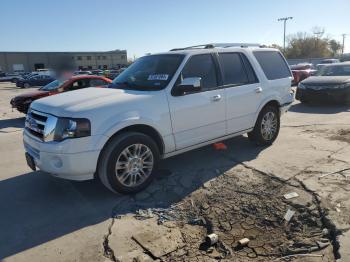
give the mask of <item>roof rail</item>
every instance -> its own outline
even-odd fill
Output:
[[[257,43],[211,43],[209,44],[198,45],[181,48],[176,48],[169,50],[171,51],[175,51],[193,49],[203,49],[220,48],[239,47],[243,48],[252,47],[263,47],[265,46]]]

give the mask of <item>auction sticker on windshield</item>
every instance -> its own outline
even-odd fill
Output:
[[[152,74],[154,75],[149,75],[148,78],[149,81],[160,81],[158,80],[164,81],[168,80],[169,75],[167,74]]]

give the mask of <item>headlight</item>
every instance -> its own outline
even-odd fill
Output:
[[[299,90],[300,89],[306,89],[306,86],[304,84],[300,83],[298,85]]]
[[[91,134],[91,125],[89,120],[87,119],[83,119],[63,118],[59,118],[57,122],[57,123],[54,134],[54,141],[61,141],[68,138],[76,138],[90,136]]]

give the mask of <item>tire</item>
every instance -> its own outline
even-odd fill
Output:
[[[248,135],[249,140],[254,141],[257,145],[268,146],[272,144],[276,139],[279,133],[280,127],[280,115],[279,110],[276,106],[266,105],[261,111],[255,124],[253,131],[249,132]]]
[[[102,151],[99,159],[98,168],[98,175],[101,181],[107,188],[116,193],[127,194],[133,194],[142,190],[148,186],[154,177],[160,157],[158,147],[154,140],[148,136],[137,132],[129,132],[127,133],[123,133],[113,138],[108,143]],[[139,158],[136,157],[136,150],[139,149]],[[148,149],[151,153],[145,153]],[[127,149],[129,149],[129,153],[126,153]],[[149,163],[144,166],[144,162]],[[141,158],[144,153],[145,157]],[[117,170],[117,162],[119,167]],[[153,165],[149,164],[153,162]]]
[[[23,88],[29,88],[30,86],[30,84],[28,83],[24,83],[23,86]]]

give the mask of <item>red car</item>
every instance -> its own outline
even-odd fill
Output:
[[[312,75],[316,73],[317,71],[312,63],[302,63],[302,64],[292,65],[290,67],[293,74],[294,79],[292,84],[295,85],[296,85],[303,80]]]
[[[63,80],[56,80],[34,91],[22,94],[15,97],[10,101],[11,106],[19,111],[26,114],[32,101],[36,100],[40,98],[57,94],[64,92],[76,90],[89,87],[102,87],[107,85],[113,81],[109,79],[101,76],[87,75],[83,75],[85,76],[79,75],[81,76],[74,76],[70,78]]]

